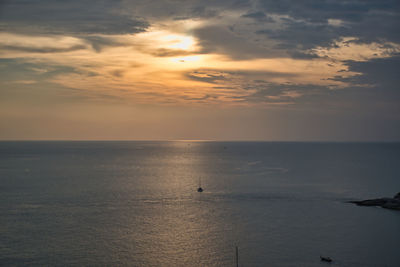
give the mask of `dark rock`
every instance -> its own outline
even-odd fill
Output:
[[[396,210],[400,210],[400,193],[397,194],[393,197],[395,198],[385,198],[371,199],[359,201],[350,201],[348,202],[353,203],[360,206],[379,206],[383,208],[391,209]]]
[[[381,198],[377,199],[373,199],[358,201],[351,201],[349,202],[354,203],[361,206],[381,206],[388,202],[388,201],[392,199],[389,198]]]
[[[396,199],[392,200],[390,200],[381,206],[384,208],[398,210],[400,210],[400,200]]]
[[[326,257],[320,256],[320,260],[326,262],[332,262],[333,261],[330,257]]]

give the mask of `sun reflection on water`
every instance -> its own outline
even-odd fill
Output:
[[[198,177],[206,177],[209,170],[205,166],[210,166],[207,158],[201,155],[204,145],[199,142],[186,142],[179,141],[169,143],[161,153],[156,153],[146,159],[142,164],[153,167],[146,170],[148,174],[146,187],[150,195],[144,200],[134,200],[136,207],[131,210],[129,215],[132,229],[131,242],[135,244],[133,253],[139,258],[144,266],[225,266],[233,264],[232,251],[228,250],[233,244],[232,234],[233,224],[222,215],[227,211],[218,208],[210,188],[201,194],[197,192]],[[205,187],[209,181],[205,180]]]

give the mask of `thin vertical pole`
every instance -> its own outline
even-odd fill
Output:
[[[238,261],[238,248],[236,245],[236,267],[238,267],[239,266]]]

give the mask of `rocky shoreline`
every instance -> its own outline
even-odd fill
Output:
[[[400,210],[400,192],[399,192],[392,198],[382,198],[372,199],[357,201],[349,201],[349,203],[353,203],[360,206],[379,206],[383,208],[395,210]]]

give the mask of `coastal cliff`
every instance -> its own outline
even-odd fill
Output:
[[[399,192],[392,198],[382,198],[372,199],[357,201],[349,201],[349,203],[353,203],[360,206],[379,206],[383,208],[391,209],[396,210],[400,210],[400,192]]]

